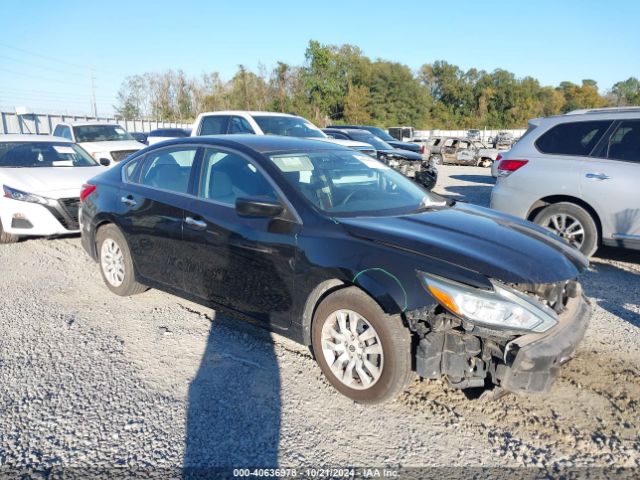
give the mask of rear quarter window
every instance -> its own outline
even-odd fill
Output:
[[[536,148],[542,153],[564,155],[587,156],[589,155],[611,125],[613,121],[607,120],[601,120],[597,121],[569,122],[557,125],[553,127],[538,138],[535,143]]]

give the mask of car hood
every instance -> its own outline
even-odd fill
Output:
[[[10,187],[29,193],[37,194],[50,198],[78,197],[83,184],[95,176],[105,171],[105,167],[99,166],[92,167],[48,167],[24,168],[0,169],[0,177],[3,183]]]
[[[421,148],[419,144],[407,142],[404,142],[393,140],[394,141],[388,140],[386,142],[394,147],[398,149],[407,150],[415,152],[419,152]]]
[[[374,148],[369,144],[365,143],[356,141],[340,139],[328,138],[313,138],[313,140],[318,140],[339,145],[345,146],[351,148],[358,147],[363,148],[361,147],[365,147]]]
[[[423,159],[421,154],[417,153],[408,150],[396,149],[391,150],[378,150],[381,154],[399,156],[404,158],[408,160],[413,160],[420,161]]]
[[[392,217],[340,218],[336,219],[344,226],[348,233],[358,237],[408,250],[418,255],[433,258],[509,283],[551,283],[575,278],[583,270],[588,267],[588,261],[582,254],[549,232],[529,222],[484,208],[471,205],[458,203],[454,206],[425,212]]]
[[[128,150],[140,150],[146,146],[135,140],[123,140],[121,141],[113,141],[91,142],[80,142],[79,145],[90,153],[106,152]]]

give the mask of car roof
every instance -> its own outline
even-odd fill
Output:
[[[67,139],[60,137],[49,135],[23,134],[4,134],[0,136],[0,142],[45,142],[68,143],[74,143]]]
[[[121,127],[122,128],[119,124],[115,122],[97,121],[76,121],[72,122],[60,122],[56,125],[78,126],[108,125]]]
[[[233,110],[225,110],[221,111],[205,112],[200,114],[199,116],[229,115],[238,115],[247,114],[251,116],[277,116],[296,117],[300,116],[290,114],[277,112],[259,111]]]
[[[216,135],[188,137],[171,140],[162,143],[164,146],[184,143],[187,144],[215,144],[223,146],[245,146],[259,153],[296,151],[313,150],[342,150],[353,151],[352,149],[333,143],[322,140],[316,140],[303,138],[272,135],[236,134],[227,134],[225,135]]]
[[[349,127],[345,128],[335,127],[328,127],[324,129],[321,130],[325,131],[325,130],[342,132],[349,133],[356,133],[373,135],[372,133],[367,130],[363,129],[353,128]]]

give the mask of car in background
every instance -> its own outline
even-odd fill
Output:
[[[467,138],[470,140],[477,141],[481,141],[482,139],[482,134],[480,130],[476,129],[471,129],[467,131]]]
[[[397,149],[408,150],[417,153],[424,154],[424,146],[416,143],[399,141],[383,129],[375,126],[357,125],[330,125],[326,128],[352,129],[366,130],[387,143]]]
[[[495,136],[493,140],[493,145],[495,149],[504,150],[509,150],[515,142],[513,135],[510,132],[502,131]]]
[[[152,145],[166,140],[177,138],[183,138],[191,136],[191,131],[186,129],[178,128],[163,128],[154,130],[148,133],[147,137],[147,141],[148,145]]]
[[[488,148],[483,142],[475,141],[461,137],[445,137],[435,136],[430,138],[427,146],[430,161],[435,165],[442,164],[463,165],[487,167],[491,166],[499,154],[499,150]]]
[[[112,165],[121,161],[125,158],[146,147],[139,142],[121,126],[117,124],[97,122],[76,122],[72,123],[58,123],[53,131],[54,136],[61,137],[76,143],[89,153],[94,159],[102,164]]]
[[[331,138],[310,122],[302,117],[283,113],[254,111],[221,111],[217,112],[208,112],[198,115],[191,131],[191,136],[233,134],[277,135],[313,139],[345,146],[375,157],[376,153],[374,148],[370,144],[348,140],[340,140]]]
[[[498,177],[491,196],[491,208],[533,221],[554,232],[586,255],[592,255],[600,245],[640,249],[640,108],[636,107],[581,110],[558,116],[530,120],[527,132],[502,158],[498,166]]]
[[[132,137],[137,141],[143,144],[147,145],[147,137],[148,133],[144,132],[129,132]]]
[[[405,150],[393,148],[390,144],[382,140],[367,130],[343,128],[326,128],[321,130],[330,137],[338,139],[358,141],[370,144],[376,149],[377,154],[377,158],[406,176],[414,180],[430,190],[434,187],[437,181],[437,170],[430,162],[423,160],[422,154]]]
[[[0,243],[13,243],[22,237],[33,236],[49,236],[79,233],[78,212],[80,191],[83,184],[93,177],[105,170],[79,146],[67,140],[51,136],[35,135],[0,135],[0,185],[2,192],[0,199]]]
[[[589,266],[585,257],[551,233],[531,223],[481,207],[445,199],[422,188],[383,163],[359,152],[323,141],[278,136],[220,135],[171,140],[151,147],[91,180],[83,190],[82,245],[97,265],[108,290],[124,297],[155,287],[265,327],[311,348],[321,371],[338,391],[357,402],[378,403],[392,399],[406,389],[416,371],[422,378],[445,378],[453,388],[497,387],[490,392],[545,393],[584,336],[591,312],[577,276]]]

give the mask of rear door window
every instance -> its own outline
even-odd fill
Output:
[[[229,119],[229,116],[221,115],[203,116],[200,127],[199,135],[210,135],[227,134],[227,127]]]
[[[620,123],[609,139],[607,147],[607,158],[615,160],[622,160],[627,161],[640,162],[640,120],[627,120]]]
[[[546,132],[535,142],[537,148],[541,153],[563,155],[588,156],[603,136],[613,122],[609,120],[595,121],[570,122],[557,125]]]
[[[197,147],[183,147],[179,148],[170,148],[151,153],[147,155],[139,179],[139,183],[147,186],[179,193],[188,193],[189,189],[189,181],[193,165],[197,151]]]

